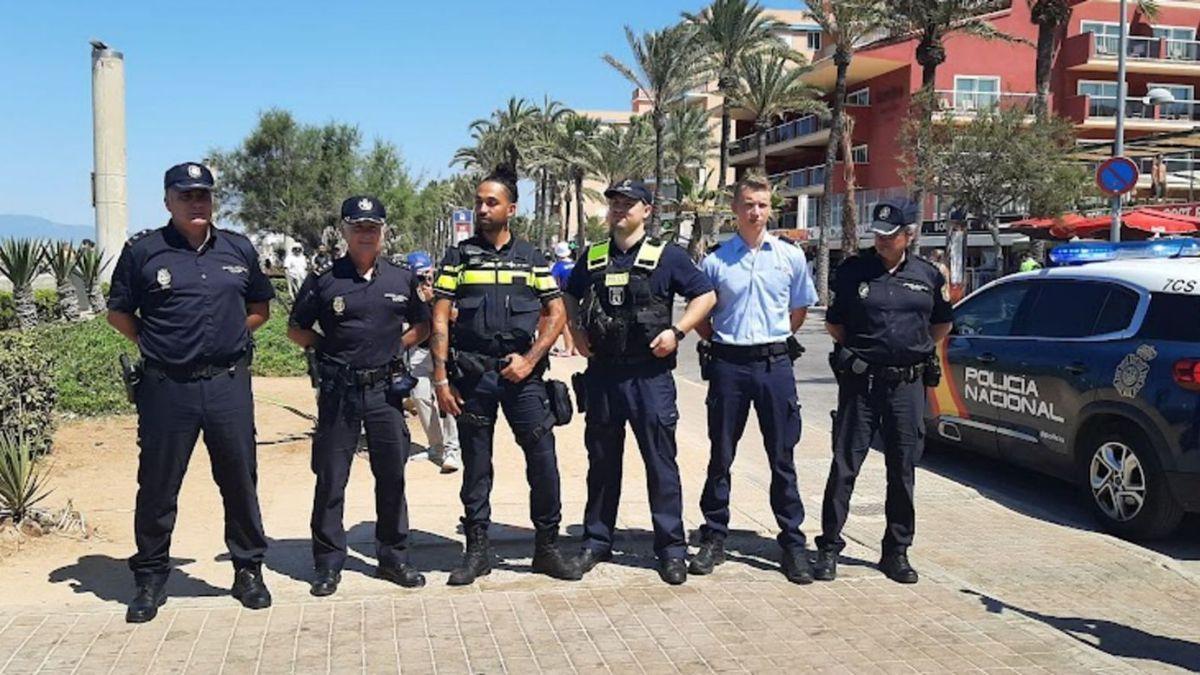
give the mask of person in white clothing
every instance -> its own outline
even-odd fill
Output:
[[[419,381],[410,395],[420,422],[426,434],[429,460],[440,467],[442,473],[453,473],[461,468],[460,447],[455,417],[440,413],[432,384],[433,364],[427,340],[411,349],[409,353],[409,365],[411,374]],[[407,256],[408,265],[418,276],[420,283],[418,290],[423,301],[432,302],[433,261],[431,257],[423,251],[416,251]]]
[[[300,287],[304,281],[309,271],[308,263],[303,253],[303,248],[299,245],[294,245],[285,257],[283,263],[285,269],[290,295],[293,300],[295,298]]]

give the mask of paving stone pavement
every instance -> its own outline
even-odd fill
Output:
[[[837,582],[792,586],[779,573],[774,521],[767,503],[768,474],[753,420],[735,466],[729,561],[708,577],[693,577],[681,588],[663,585],[653,570],[644,475],[635,449],[627,453],[620,538],[613,563],[599,565],[583,582],[558,582],[529,573],[530,531],[516,526],[498,528],[502,564],[472,587],[448,588],[444,579],[462,549],[446,508],[412,503],[413,524],[430,532],[414,546],[413,561],[427,571],[429,586],[412,592],[369,578],[370,530],[352,529],[353,558],[338,596],[315,600],[303,582],[305,542],[292,540],[275,548],[269,578],[277,601],[269,611],[246,612],[225,594],[174,594],[153,623],[125,625],[121,602],[113,597],[87,598],[58,607],[0,604],[0,673],[210,673],[436,673],[979,672],[1134,672],[1200,670],[1200,581],[1166,557],[971,487],[939,473],[937,455],[917,474],[918,533],[911,557],[923,576],[920,584],[902,587],[887,580],[874,568],[884,524],[882,459],[870,456],[857,488]],[[681,376],[679,441],[689,530],[698,526],[696,504],[707,456],[702,386]],[[806,529],[813,535],[829,455],[828,430],[819,411],[809,411],[796,463],[810,516]],[[577,422],[559,433],[566,529],[577,535],[585,460]],[[523,523],[528,504],[520,488],[497,492],[494,507],[498,523]],[[214,577],[203,582],[222,589],[228,582]]]

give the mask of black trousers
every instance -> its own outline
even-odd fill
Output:
[[[798,490],[794,461],[794,449],[800,438],[801,420],[791,359],[785,355],[764,359],[736,361],[718,357],[713,358],[707,401],[708,424],[711,450],[706,479],[700,502],[705,521],[702,531],[727,536],[730,510],[731,467],[748,418],[750,407],[754,406],[771,470],[770,503],[780,530],[777,540],[783,549],[803,548],[807,541],[801,527],[806,513]]]
[[[925,388],[920,380],[909,383],[890,383],[864,376],[844,375],[839,378],[838,408],[834,422],[833,457],[825,489],[822,517],[823,534],[817,540],[818,547],[840,551],[846,546],[841,534],[846,521],[854,485],[873,438],[881,437],[886,466],[886,510],[887,527],[881,544],[885,553],[904,552],[911,545],[915,528],[914,493],[915,465],[924,449]]]
[[[318,422],[312,448],[312,469],[316,478],[311,524],[314,566],[322,570],[341,570],[347,557],[347,543],[343,520],[346,487],[359,437],[365,427],[371,469],[375,480],[376,525],[375,536],[377,560],[381,566],[394,566],[407,561],[409,523],[405,493],[405,468],[410,449],[410,437],[402,413],[385,401],[388,384],[386,380],[369,386],[357,387],[323,386],[318,399]]]
[[[267,548],[256,489],[257,477],[254,416],[250,371],[245,366],[239,366],[230,374],[220,374],[209,379],[179,380],[149,369],[137,389],[139,457],[138,482],[134,522],[137,551],[128,562],[137,579],[163,578],[169,573],[169,552],[177,511],[178,494],[193,450],[201,432],[208,450],[213,476],[222,496],[225,520],[225,540],[235,568],[259,567]]]
[[[545,384],[536,373],[520,383],[513,383],[501,377],[498,372],[490,371],[481,376],[462,378],[455,383],[464,400],[463,413],[457,419],[463,463],[463,480],[460,495],[464,508],[463,525],[489,525],[491,518],[490,494],[493,483],[493,441],[497,412],[502,410],[525,456],[527,481],[530,487],[530,517],[536,529],[557,531],[561,518],[560,479],[551,424],[552,416]]]
[[[670,371],[642,374],[627,367],[616,368],[593,362],[587,372],[587,390],[588,404],[584,439],[589,461],[587,479],[588,495],[584,515],[583,545],[599,552],[611,551],[620,497],[627,422],[632,429],[645,465],[656,556],[665,559],[686,557],[687,547],[682,516],[681,480],[676,460],[677,450],[675,434],[678,418],[675,383]]]

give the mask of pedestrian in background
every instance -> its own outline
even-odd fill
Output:
[[[409,366],[411,374],[418,379],[412,394],[413,405],[426,436],[427,458],[445,474],[453,473],[462,468],[457,423],[453,416],[443,413],[438,409],[436,397],[432,383],[433,363],[429,349],[429,341],[427,340],[409,350]],[[432,259],[426,251],[417,251],[407,255],[406,262],[417,276],[419,282],[418,293],[423,302],[432,305],[434,295],[432,287],[434,271]]]
[[[572,256],[572,251],[568,242],[562,241],[555,244],[553,252],[556,260],[551,269],[551,274],[560,290],[564,290],[572,271],[576,264]],[[564,347],[560,349],[556,347],[551,353],[562,356],[573,356],[579,353],[575,346],[572,331],[564,329],[562,336]]]

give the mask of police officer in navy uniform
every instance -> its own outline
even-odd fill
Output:
[[[271,597],[262,578],[261,565],[267,547],[256,490],[257,474],[254,417],[250,369],[253,331],[266,322],[274,292],[260,268],[257,253],[247,237],[212,225],[214,175],[199,162],[172,166],[164,176],[165,203],[171,219],[165,227],[140,233],[127,242],[113,271],[107,321],[140,348],[144,366],[136,390],[140,452],[134,526],[137,551],[128,562],[138,587],[125,619],[135,624],[153,619],[166,598],[164,587],[169,571],[169,550],[180,487],[198,435],[202,432],[225,510],[225,538],[235,571],[232,595],[250,610],[270,607]]]
[[[316,350],[320,383],[317,426],[312,449],[312,468],[317,477],[311,522],[315,574],[311,594],[324,597],[336,592],[348,550],[343,522],[344,495],[359,437],[365,427],[370,466],[375,479],[377,576],[405,587],[421,587],[426,580],[408,561],[409,522],[405,494],[405,467],[410,451],[410,438],[400,405],[408,379],[399,357],[429,335],[429,309],[419,296],[418,277],[406,266],[396,266],[381,255],[386,225],[386,207],[374,196],[359,195],[346,199],[341,206],[343,237],[347,243],[347,254],[312,272],[302,285],[290,317],[288,335],[299,346]],[[314,323],[320,324],[321,334],[312,330]]]
[[[800,355],[793,334],[801,327],[816,296],[803,251],[767,232],[773,186],[763,177],[745,176],[735,184],[732,207],[738,223],[737,234],[708,255],[699,266],[717,289],[717,305],[708,321],[697,327],[701,336],[711,340],[707,406],[711,452],[700,504],[705,520],[701,530],[701,545],[688,568],[695,574],[707,574],[724,561],[730,511],[731,467],[753,405],[771,472],[769,499],[779,530],[777,540],[781,549],[781,571],[790,582],[801,584],[813,582],[802,525],[805,515],[795,472],[794,449],[801,436],[800,410],[792,361]]]
[[[822,518],[823,533],[817,540],[818,554],[813,576],[822,581],[835,579],[838,554],[846,545],[841,535],[847,516],[854,483],[874,437],[881,437],[886,463],[886,529],[882,543],[881,570],[893,581],[916,584],[919,575],[906,558],[915,527],[913,497],[915,464],[924,447],[925,386],[935,386],[939,372],[934,354],[936,345],[949,333],[953,322],[945,278],[933,263],[906,252],[916,229],[917,205],[908,199],[880,201],[873,210],[874,250],[848,258],[837,268],[831,304],[826,315],[826,327],[836,344],[830,360],[839,384],[838,407],[834,421],[833,458],[825,490]]]
[[[492,555],[487,533],[491,518],[490,497],[493,474],[493,436],[498,408],[502,409],[525,456],[530,493],[530,514],[536,531],[533,570],[559,579],[578,580],[581,576],[575,564],[560,551],[558,539],[561,516],[560,485],[552,428],[555,421],[543,375],[548,366],[548,353],[567,321],[563,301],[543,253],[511,232],[507,222],[516,214],[518,193],[515,172],[502,166],[479,183],[475,198],[476,234],[446,252],[434,288],[433,334],[430,343],[434,364],[434,385],[440,410],[457,418],[463,465],[463,483],[459,494],[464,506],[463,528],[467,539],[462,564],[450,574],[449,585],[465,585],[490,572]],[[458,313],[451,332],[450,319],[452,303]],[[453,378],[447,365],[453,348]]]
[[[612,185],[606,192],[611,239],[590,246],[569,275],[565,288],[576,346],[590,359],[582,378],[586,411],[585,444],[589,453],[588,496],[584,517],[582,550],[577,562],[583,574],[611,556],[621,485],[626,422],[631,425],[645,464],[659,575],[669,585],[685,583],[687,546],[682,518],[682,503],[675,434],[678,417],[673,371],[679,341],[708,315],[717,300],[711,283],[693,264],[684,249],[646,236],[644,224],[652,208],[652,193],[642,182],[628,180]],[[689,303],[679,321],[673,322],[674,295],[683,295]]]

